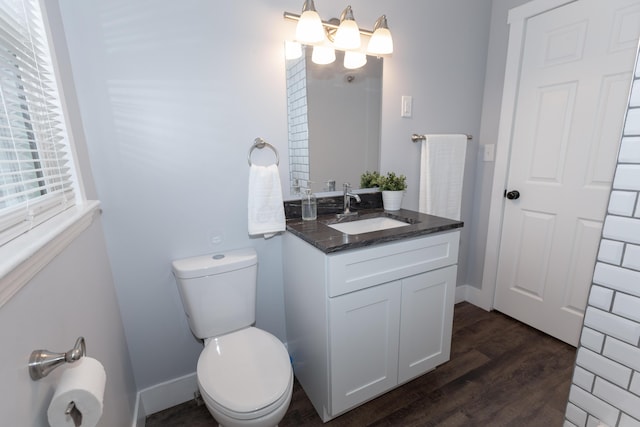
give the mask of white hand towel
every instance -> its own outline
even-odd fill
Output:
[[[277,233],[285,230],[285,219],[282,192],[278,168],[275,164],[267,166],[250,165],[250,169],[248,199],[248,231],[250,235],[257,235],[264,234],[265,239],[271,237]]]
[[[420,212],[452,219],[460,220],[462,192],[467,141],[467,135],[453,134],[449,135],[427,135],[422,145],[421,156],[420,184],[419,207]]]

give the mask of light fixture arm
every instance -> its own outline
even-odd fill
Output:
[[[383,28],[388,29],[387,18],[386,20],[386,15],[381,15],[376,21],[374,25],[373,32],[374,32],[379,28]]]
[[[340,16],[340,22],[344,21],[345,20],[350,20],[355,21],[355,20],[351,6],[349,5],[343,10]]]
[[[306,11],[316,11],[315,5],[313,0],[305,0],[304,5],[303,3],[302,13],[304,13]]]
[[[283,15],[285,19],[296,21],[299,21],[301,15],[285,11]],[[330,21],[326,21],[322,20],[322,25],[328,29],[337,30],[339,26],[339,20],[337,24]],[[369,36],[373,35],[373,31],[367,30],[362,28],[358,28],[361,34]],[[386,22],[386,17],[385,20]]]

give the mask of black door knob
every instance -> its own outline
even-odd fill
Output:
[[[520,195],[519,191],[515,190],[511,190],[513,191],[506,192],[506,198],[512,200],[518,199],[520,196]]]

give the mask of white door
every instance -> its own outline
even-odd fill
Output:
[[[514,107],[510,117],[501,116],[501,120],[511,120],[509,165],[506,186],[509,199],[505,198],[496,282],[494,308],[573,345],[577,345],[614,170],[640,29],[640,0],[578,0],[527,18],[524,22]]]

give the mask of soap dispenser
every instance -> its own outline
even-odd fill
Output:
[[[312,193],[310,188],[306,188],[305,193],[302,197],[302,220],[316,220],[317,216],[317,203],[315,195]]]

